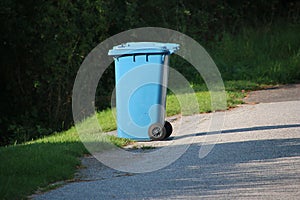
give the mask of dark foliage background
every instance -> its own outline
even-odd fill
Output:
[[[171,1],[160,0],[156,1],[118,0],[107,1],[101,0],[90,1],[86,0],[71,1],[67,0],[41,0],[37,1],[31,0],[24,1],[20,0],[0,0],[0,21],[1,25],[0,44],[0,145],[4,145],[22,142],[68,128],[72,125],[71,100],[73,83],[77,72],[83,60],[90,50],[103,40],[117,33],[133,28],[148,26],[156,26],[168,28],[180,31],[195,39],[208,48],[211,48],[228,33],[234,36],[246,27],[254,28],[268,26],[279,22],[294,24],[299,23],[300,3],[296,0],[273,0],[269,1],[263,0],[252,1],[218,0],[195,0],[185,1],[181,0]],[[100,81],[98,94],[104,94],[104,96],[98,96],[98,109],[103,109],[110,104],[106,97],[110,97],[114,81],[114,74],[112,66],[107,72],[109,78]],[[185,71],[184,63],[177,69],[185,74],[189,80],[196,82],[200,81],[199,77],[193,77],[193,72]],[[225,79],[231,79],[229,72]]]

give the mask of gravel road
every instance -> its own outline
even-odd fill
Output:
[[[241,105],[237,108],[221,113],[224,117],[222,133],[218,133],[210,130],[211,119],[213,114],[203,114],[195,116],[179,117],[172,123],[175,128],[181,124],[181,128],[184,134],[178,134],[169,140],[161,142],[139,142],[138,146],[155,146],[155,149],[146,149],[128,150],[141,154],[158,151],[167,145],[189,145],[189,147],[181,157],[171,164],[159,170],[146,173],[140,173],[122,172],[105,166],[93,157],[86,157],[82,159],[82,163],[86,168],[80,170],[76,176],[77,181],[66,184],[59,188],[46,193],[32,196],[35,199],[299,199],[300,193],[300,85],[289,85],[261,91],[252,92],[245,100],[248,104]],[[207,155],[201,155],[201,149],[211,149]],[[167,159],[168,155],[161,155],[162,160]],[[201,120],[193,120],[196,118]]]

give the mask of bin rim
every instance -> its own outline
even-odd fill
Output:
[[[167,54],[171,54],[178,50],[179,50],[179,44],[174,43],[170,43],[150,42],[127,42],[129,43],[124,43],[113,47],[113,49],[109,50],[108,55],[113,56],[131,55],[138,54],[147,54],[156,53]]]

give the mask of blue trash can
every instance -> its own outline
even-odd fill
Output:
[[[117,131],[118,137],[124,138],[128,138],[136,140],[161,140],[170,136],[172,132],[172,127],[170,123],[165,120],[166,95],[167,89],[169,55],[179,49],[179,45],[171,43],[143,42],[130,42],[113,47],[107,54],[114,57],[115,65],[116,97],[117,127]]]

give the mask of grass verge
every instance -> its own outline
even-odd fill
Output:
[[[250,81],[228,81],[224,83],[225,85],[226,91],[227,109],[243,103],[243,99],[246,95],[248,90],[249,91],[259,89],[260,87],[259,85]],[[195,110],[191,112],[193,113],[188,113],[186,114],[205,113],[212,112],[213,110],[211,104],[211,94],[204,85],[193,85],[192,88],[194,89],[196,98],[198,102],[199,107],[198,110]],[[181,113],[181,109],[180,104],[178,100],[181,97],[177,98],[174,94],[170,94],[167,98],[167,103],[166,108],[167,112],[167,116],[170,116],[175,115]],[[186,94],[182,94],[180,95],[184,95]]]
[[[24,199],[29,195],[38,190],[41,191],[50,190],[49,184],[59,181],[72,179],[77,168],[80,167],[80,159],[78,158],[89,152],[85,148],[78,135],[74,127],[67,131],[59,133],[40,139],[23,144],[4,147],[0,147],[0,160],[1,158],[0,167],[0,199]],[[118,146],[122,146],[130,142],[129,140],[120,139],[109,135],[109,140]]]

